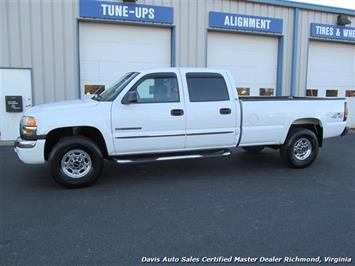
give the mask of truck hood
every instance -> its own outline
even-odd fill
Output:
[[[86,108],[95,106],[99,103],[98,102],[91,99],[77,99],[79,100],[74,100],[62,101],[44,104],[36,106],[30,109],[25,114],[29,114],[33,115],[39,113],[55,111],[64,110],[69,111],[77,109]]]
[[[98,102],[91,99],[84,99],[80,100],[73,100],[51,103],[36,106],[26,111],[25,115],[34,117],[37,121],[37,135],[45,135],[52,130],[57,128],[77,126],[87,126],[96,127],[102,130],[110,132],[111,122],[110,118],[111,116],[111,108],[112,102]]]

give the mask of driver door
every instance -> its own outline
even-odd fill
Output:
[[[112,125],[116,154],[155,153],[183,150],[185,145],[185,112],[183,95],[181,92],[181,84],[176,73],[173,72],[169,73],[160,73],[148,74],[139,79],[128,92],[126,92],[113,103],[112,112]],[[122,103],[122,98],[129,92],[135,92],[137,98],[135,102],[131,102],[127,104]]]

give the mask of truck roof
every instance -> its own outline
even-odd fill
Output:
[[[167,67],[163,68],[156,68],[142,69],[137,71],[140,72],[147,72],[145,73],[154,72],[165,72],[178,71],[183,70],[181,71],[194,72],[218,72],[216,73],[225,72],[227,71],[223,69],[210,68],[206,68],[188,67]]]

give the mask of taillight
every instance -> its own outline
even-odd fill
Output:
[[[347,121],[348,115],[349,113],[347,103],[346,101],[344,104],[344,116],[343,121]]]

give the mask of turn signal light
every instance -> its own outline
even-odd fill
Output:
[[[20,135],[24,137],[32,137],[36,135],[37,127],[37,123],[35,118],[30,116],[24,116],[21,121],[20,126]]]
[[[36,127],[37,125],[36,119],[33,117],[27,116],[29,117],[25,117],[24,121],[24,125],[30,127]]]
[[[345,102],[344,105],[344,116],[343,121],[347,121],[349,112],[347,104],[347,102]]]

